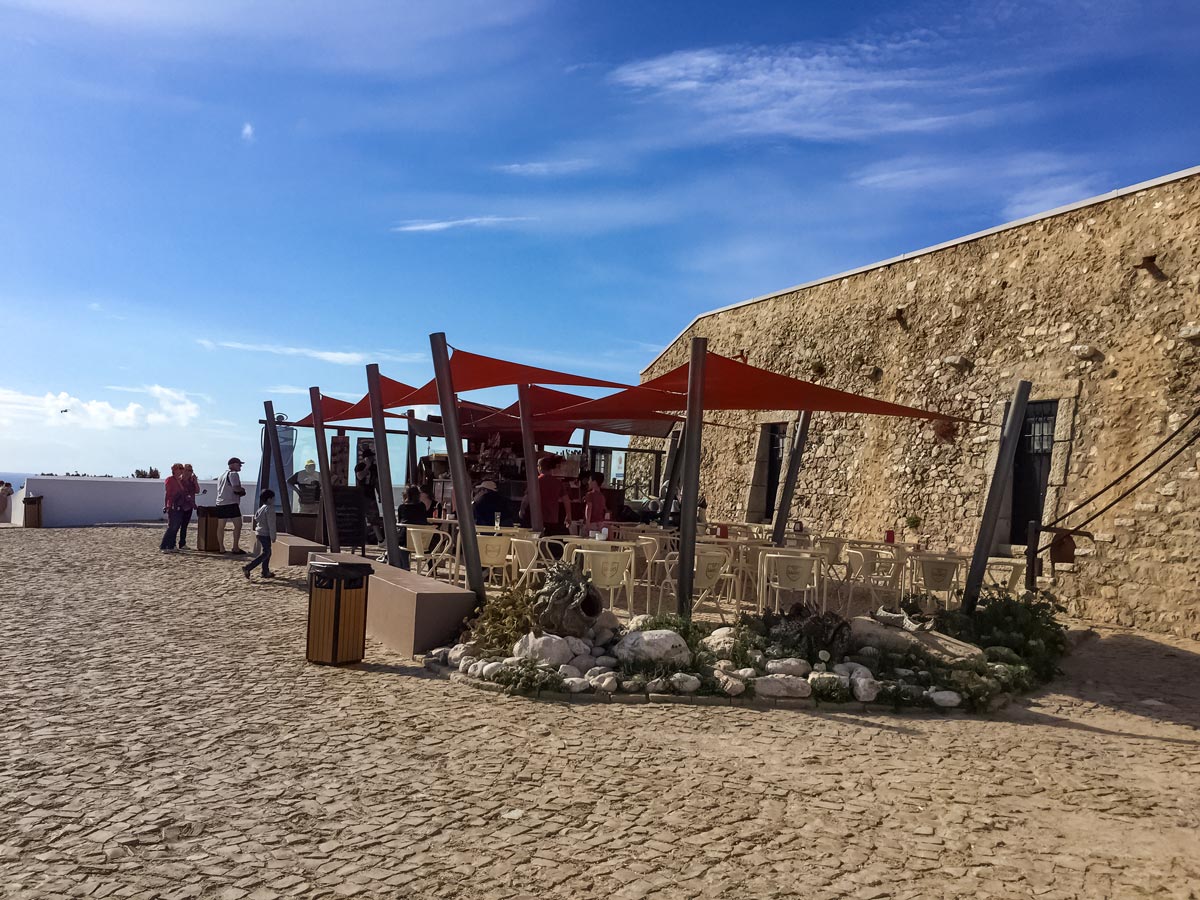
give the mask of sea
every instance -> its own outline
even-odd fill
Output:
[[[36,473],[13,472],[4,472],[0,471],[0,482],[7,482],[11,483],[15,491],[20,491],[24,485],[26,478],[32,475],[36,475]]]

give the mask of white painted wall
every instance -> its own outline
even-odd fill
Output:
[[[27,479],[25,488],[11,498],[15,502],[13,522],[22,522],[24,513],[23,499],[27,496],[42,496],[42,527],[80,527],[107,523],[149,521],[165,521],[166,517],[162,510],[165,494],[164,481],[146,479],[32,476]],[[257,505],[257,484],[243,480],[247,494],[241,498],[240,507],[244,515],[251,515]],[[201,493],[197,497],[198,506],[215,506],[216,480],[200,480]]]

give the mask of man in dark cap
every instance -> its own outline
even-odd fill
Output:
[[[231,552],[238,555],[246,552],[240,548],[240,540],[242,525],[242,515],[240,507],[240,499],[247,493],[241,484],[239,473],[244,462],[235,456],[228,460],[228,469],[217,479],[217,488],[215,514],[219,520],[218,545],[224,553],[224,537],[226,520],[233,520],[233,544]]]

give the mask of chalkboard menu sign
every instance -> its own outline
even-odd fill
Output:
[[[366,507],[361,490],[356,487],[338,486],[334,485],[332,489],[333,494],[336,526],[340,545],[344,548],[366,547]]]
[[[330,457],[330,474],[331,484],[335,486],[346,486],[349,482],[349,459],[350,445],[348,436],[342,435],[331,438]]]

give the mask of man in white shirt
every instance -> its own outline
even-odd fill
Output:
[[[247,493],[241,484],[239,473],[243,464],[239,458],[233,457],[228,460],[228,470],[218,477],[215,511],[216,516],[220,520],[218,531],[218,545],[224,553],[225,520],[233,520],[233,546],[231,552],[238,555],[246,552],[240,548],[240,539],[242,527],[242,517],[239,500]]]

